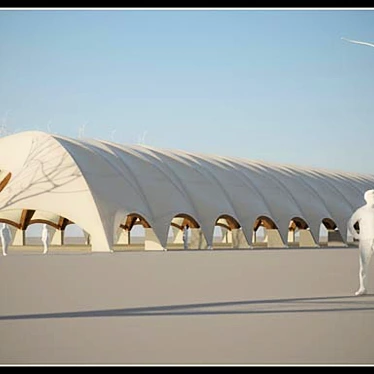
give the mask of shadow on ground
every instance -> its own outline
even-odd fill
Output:
[[[48,313],[0,316],[0,320],[44,319],[75,318],[102,317],[157,316],[198,315],[225,315],[248,314],[300,313],[323,312],[371,311],[374,311],[374,295],[366,295],[361,297],[351,296],[345,296],[298,298],[256,300],[188,304],[157,306],[131,308],[100,310],[94,310],[70,312]]]

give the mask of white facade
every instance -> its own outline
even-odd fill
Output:
[[[161,246],[166,248],[168,233],[172,220],[181,215],[192,217],[198,224],[208,246],[212,245],[214,227],[221,216],[230,216],[238,223],[248,243],[252,244],[253,228],[258,217],[268,217],[274,222],[283,242],[287,243],[290,221],[297,216],[305,221],[312,236],[317,241],[322,220],[329,219],[336,223],[344,241],[346,241],[347,223],[353,211],[363,204],[363,195],[365,191],[374,187],[374,175],[366,175],[267,163],[236,158],[191,153],[178,150],[168,150],[138,145],[124,145],[103,141],[87,139],[76,139],[35,131],[29,131],[0,138],[0,221],[11,223],[22,231],[31,219],[25,216],[25,211],[35,211],[34,222],[52,221],[56,228],[61,228],[61,219],[65,218],[78,225],[89,234],[93,251],[110,251],[118,234],[118,228],[131,213],[144,218],[153,230]],[[2,179],[11,172],[10,181],[1,187]]]

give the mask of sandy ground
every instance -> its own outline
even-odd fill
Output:
[[[197,365],[374,365],[374,262],[370,268],[369,295],[358,297],[352,296],[358,285],[358,251],[354,248],[325,248],[327,249],[221,250],[151,252],[139,251],[107,253],[51,253],[47,254],[10,252],[8,256],[0,258],[0,365],[134,365],[138,366]]]

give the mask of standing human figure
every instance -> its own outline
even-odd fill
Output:
[[[10,244],[12,236],[11,237],[11,232],[7,224],[5,223],[3,223],[1,228],[0,231],[1,240],[2,248],[2,252],[4,256],[6,256],[8,251],[8,248]]]
[[[43,224],[41,239],[43,243],[44,251],[43,249],[43,254],[46,254],[48,250],[49,240],[49,233],[48,229],[47,224]]]
[[[367,278],[369,265],[374,249],[374,189],[364,192],[364,198],[367,203],[356,210],[348,221],[348,227],[354,238],[359,240],[359,288],[355,293],[356,297],[367,293],[367,288],[368,280]],[[359,232],[353,227],[357,223],[359,227]]]
[[[188,236],[189,226],[190,225],[186,224],[183,229],[183,239],[184,249],[188,249]]]

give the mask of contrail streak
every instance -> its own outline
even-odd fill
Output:
[[[365,45],[369,46],[374,47],[374,44],[372,43],[364,42],[360,41],[352,40],[342,37],[341,39],[345,40],[352,43],[358,44]]]

